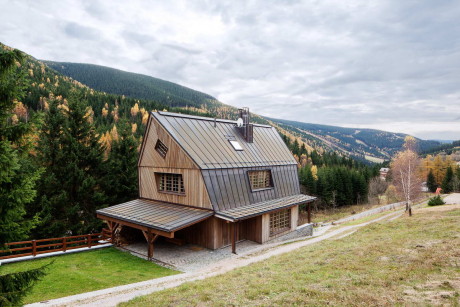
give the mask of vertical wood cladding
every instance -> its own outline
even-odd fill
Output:
[[[211,218],[182,230],[175,233],[176,238],[184,239],[188,243],[196,244],[211,249],[215,249],[230,245],[231,243],[231,234],[230,230],[231,224],[221,219],[211,217]],[[250,240],[258,243],[262,243],[262,216],[256,217],[236,223],[237,229],[237,236],[236,240]]]
[[[140,183],[139,189],[140,197],[143,198],[191,206],[212,209],[212,207],[200,170],[196,169],[178,169],[154,167],[139,167]],[[158,182],[156,182],[158,178],[154,173],[169,173],[182,174],[185,192],[184,195],[180,195],[171,193],[163,193],[158,191]]]
[[[208,170],[202,170],[203,176],[207,189],[211,203],[213,204],[214,210],[219,211],[235,208],[268,200],[275,199],[292,195],[299,194],[300,192],[297,169],[297,165],[288,165],[284,166],[259,167],[243,168],[224,169]],[[273,184],[273,188],[265,189],[258,191],[251,191],[250,184],[247,172],[254,170],[267,170],[271,170]]]

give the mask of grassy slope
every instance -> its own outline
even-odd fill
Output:
[[[452,305],[459,303],[460,281],[460,206],[446,206],[442,208],[426,208],[415,210],[414,216],[410,218],[406,216],[395,220],[372,224],[345,238],[326,241],[320,244],[309,246],[294,252],[271,258],[266,261],[235,270],[230,273],[200,281],[185,284],[179,287],[138,298],[124,305],[131,306],[159,306],[163,305],[174,306],[206,305],[219,306],[238,305],[334,305],[338,306],[361,305],[447,304]]]
[[[24,303],[31,303],[86,292],[142,281],[165,276],[176,274],[177,272],[157,265],[124,252],[119,251],[113,248],[107,248],[93,251],[71,254],[62,256],[2,265],[0,268],[0,275],[35,268],[54,261],[54,263],[49,267],[47,275],[35,285],[31,293],[26,296]]]

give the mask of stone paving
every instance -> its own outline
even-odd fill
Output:
[[[313,230],[311,224],[310,227],[299,227],[299,231],[294,231],[285,235],[276,238],[264,244],[259,244],[253,241],[245,240],[236,243],[237,256],[231,252],[231,246],[227,246],[216,250],[212,250],[201,247],[197,245],[189,244],[180,246],[161,240],[154,243],[154,250],[153,261],[163,266],[184,272],[193,272],[201,269],[222,260],[245,254],[252,253],[267,249],[285,242],[289,242],[310,237]],[[147,251],[148,247],[146,242],[138,242],[121,247],[121,249],[141,258],[147,259]]]

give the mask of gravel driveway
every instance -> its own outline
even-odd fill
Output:
[[[447,204],[460,204],[460,193],[453,193],[444,198],[444,200],[446,203]]]

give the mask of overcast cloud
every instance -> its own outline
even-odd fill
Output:
[[[311,1],[155,1],[10,1],[0,0],[0,42],[18,48],[40,59],[98,64],[149,75],[175,82],[212,95],[225,103],[239,107],[248,106],[252,111],[262,115],[306,122],[362,128],[366,127],[413,134],[421,138],[460,139],[460,3],[456,1],[412,1],[408,0],[380,1],[325,0]]]

